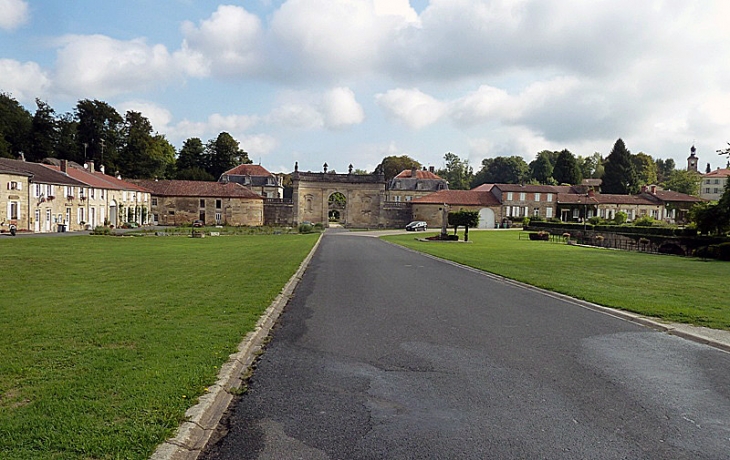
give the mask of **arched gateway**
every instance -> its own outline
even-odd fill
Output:
[[[381,217],[381,204],[385,196],[386,182],[383,174],[348,174],[300,172],[296,167],[292,176],[293,188],[293,203],[294,223],[310,222],[327,224],[331,220],[346,226],[359,227],[377,227],[383,224]]]

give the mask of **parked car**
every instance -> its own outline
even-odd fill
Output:
[[[202,227],[204,226],[204,222],[201,220],[196,220],[192,222],[192,227]]]
[[[427,223],[424,221],[413,221],[406,225],[405,230],[408,231],[426,231],[427,229]]]

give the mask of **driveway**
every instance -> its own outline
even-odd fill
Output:
[[[730,438],[730,354],[586,308],[576,303],[517,286],[358,234],[327,233],[299,285],[251,379],[247,390],[224,425],[229,433],[205,455],[209,459],[635,459],[728,459]]]

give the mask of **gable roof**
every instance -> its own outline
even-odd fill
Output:
[[[138,191],[147,191],[134,184],[100,172],[91,172],[78,166],[73,166],[69,164],[66,170],[67,175],[81,182],[86,186],[103,189],[115,190]],[[61,167],[55,165],[43,164],[44,167],[61,172]]]
[[[697,203],[707,201],[706,199],[682,193],[673,191],[665,190],[656,190],[652,195],[664,202],[688,202]]]
[[[247,164],[241,164],[223,173],[223,175],[230,175],[253,176],[272,176],[272,174],[261,165]]]
[[[501,206],[499,200],[490,193],[471,190],[442,190],[422,197],[413,199],[411,203],[424,204],[443,204],[469,206]]]
[[[415,171],[415,178],[413,174],[414,170],[410,169],[407,169],[402,171],[394,177],[397,179],[413,178],[421,180],[445,180],[429,170],[417,169]]]
[[[492,184],[492,188],[496,188],[502,192],[517,192],[540,193],[576,193],[574,188],[570,186],[535,185],[529,184],[524,185],[520,184]]]
[[[230,182],[226,183],[205,181],[173,180],[161,180],[157,181],[149,180],[137,180],[134,182],[149,190],[153,195],[175,197],[203,197],[226,198],[237,198],[256,199],[263,200],[264,198],[245,187],[239,184]]]
[[[84,186],[85,184],[65,174],[47,167],[40,163],[27,162],[22,160],[17,160],[4,158],[0,158],[0,168],[10,171],[15,171],[32,175],[31,181],[34,183],[41,183],[57,185]]]
[[[729,177],[730,175],[730,169],[719,169],[712,171],[703,175],[704,178],[713,177]]]

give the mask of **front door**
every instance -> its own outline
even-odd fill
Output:
[[[51,226],[52,214],[50,209],[47,209],[46,212],[45,221],[44,232],[50,232],[51,230]]]
[[[36,209],[35,211],[34,218],[34,232],[39,234],[40,230],[40,223],[41,215],[40,210]]]

